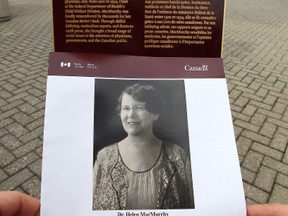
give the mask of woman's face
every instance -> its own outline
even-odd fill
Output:
[[[139,135],[152,132],[153,130],[153,122],[158,119],[159,115],[158,114],[154,114],[148,111],[145,107],[145,102],[142,102],[134,100],[131,96],[125,93],[123,94],[122,100],[120,114],[121,119],[124,129],[128,134],[129,135]]]

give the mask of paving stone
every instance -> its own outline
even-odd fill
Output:
[[[43,147],[41,146],[35,150],[36,153],[41,157],[42,157]]]
[[[20,99],[18,100],[11,102],[13,103],[8,103],[4,106],[1,106],[1,110],[4,111],[8,111],[18,106],[19,105],[23,104],[24,102],[24,101]]]
[[[254,185],[260,189],[261,189],[267,192],[271,192],[272,189],[274,185],[275,179],[276,181],[277,171],[274,170],[270,168],[264,167],[266,166],[261,166],[258,174],[257,175]]]
[[[234,131],[236,139],[236,141],[241,133],[242,133],[243,129],[244,128],[237,127],[235,124],[234,126]]]
[[[4,89],[1,89],[0,92],[0,97],[4,99],[7,99],[11,97],[12,95],[10,92]]]
[[[284,187],[288,188],[288,176],[286,175],[284,175],[280,173],[277,175],[276,182],[276,183]]]
[[[261,97],[265,98],[269,91],[268,90],[261,87],[260,87],[256,93],[256,95]],[[258,85],[260,85],[259,83]]]
[[[23,184],[22,185],[22,189],[28,194],[34,197],[39,198],[40,198],[40,191],[41,183],[40,179],[36,177],[33,177],[27,181]]]
[[[7,84],[2,85],[2,88],[8,91],[8,92],[12,92],[18,88],[14,85],[8,82],[5,83]]]
[[[276,126],[277,127],[281,127],[282,130],[284,128],[288,129],[288,122],[282,121],[280,119],[270,118],[272,117],[267,117],[266,123],[268,123]]]
[[[27,103],[24,104],[20,105],[18,108],[25,113],[29,115],[30,115],[38,110],[33,106]]]
[[[0,146],[0,167],[3,167],[7,165],[12,162],[15,158],[9,151],[4,148],[5,147]]]
[[[27,193],[20,187],[16,187],[18,188],[13,189],[13,191],[17,191],[23,193]]]
[[[241,128],[245,128],[246,130],[251,131],[257,133],[260,129],[260,127],[244,121],[237,119],[234,121],[234,125],[236,125]]]
[[[27,92],[23,92],[22,88],[20,91],[20,93],[17,93],[15,90],[14,94],[16,94],[12,96],[12,95],[6,100],[11,103],[16,101],[19,100],[23,100],[21,99],[25,97],[29,94]]]
[[[44,91],[41,91],[35,88],[34,88],[32,89],[31,89],[28,91],[30,95],[32,95],[38,98],[46,94],[45,93]]]
[[[250,100],[241,96],[236,100],[235,99],[234,105],[242,107],[246,106],[246,105],[249,101]]]
[[[287,107],[287,104],[282,103],[278,102],[276,102],[276,103],[273,107],[272,111],[275,112],[280,113],[278,114],[283,114],[285,111]]]
[[[277,80],[274,85],[273,87],[279,90],[279,92],[282,92],[286,86],[286,83],[279,80]]]
[[[245,156],[250,148],[252,144],[252,140],[250,139],[248,139],[244,137],[239,137],[237,141],[237,146],[238,154],[241,155]]]
[[[249,116],[253,116],[257,109],[257,108],[258,107],[254,106],[248,104],[244,109],[242,112],[244,114],[248,115]]]
[[[253,200],[249,199],[251,198],[246,198],[246,204],[247,206],[257,204],[259,204]]]
[[[270,123],[265,122],[261,129],[259,133],[270,138],[273,138],[273,134],[274,136],[276,129],[277,131],[277,126],[274,125]]]
[[[14,123],[6,127],[9,132],[17,138],[21,137],[21,136],[26,134],[29,131],[20,124],[16,122],[14,122]]]
[[[38,119],[26,125],[27,129],[29,129],[31,131],[35,129],[40,127],[43,128],[44,120],[45,119],[41,118],[39,119]]]
[[[38,97],[31,95],[26,96],[28,97],[23,98],[26,102],[33,106],[34,106],[42,101],[42,99],[41,101]]]
[[[286,148],[288,144],[288,138],[286,134],[286,136],[282,134],[278,133],[276,133],[272,139],[270,146],[283,152]]]
[[[42,106],[43,109],[36,112],[30,115],[33,119],[37,119],[45,117],[44,116],[44,110],[45,106]]]
[[[6,167],[5,167],[4,171],[10,175],[12,175],[28,166],[33,162],[39,158],[39,156],[33,152],[30,153],[16,160],[12,163]]]
[[[275,149],[269,147],[265,145],[257,143],[258,142],[254,142],[252,145],[251,149],[257,152],[266,156],[268,156],[277,160],[281,160],[283,156],[283,153],[282,152]]]
[[[19,140],[10,133],[7,133],[7,134],[1,137],[0,139],[0,143],[4,146],[5,146],[7,150],[11,151],[21,146],[22,144]]]
[[[268,201],[269,197],[269,193],[266,192],[257,188],[250,184],[244,183],[244,188],[246,197],[253,200],[254,201],[258,203],[266,203]]]
[[[19,112],[19,110],[15,108],[8,110],[4,112],[1,112],[0,115],[0,119],[4,119],[5,121],[5,119],[10,117],[12,115]]]
[[[249,100],[250,101],[252,102],[249,104],[253,105],[252,100],[253,102],[256,101],[254,102],[258,103],[256,102],[261,103],[263,104],[267,106],[265,107],[271,107],[271,105],[267,104],[269,105],[264,104],[263,102],[263,98],[256,95],[255,96],[255,92],[253,91],[251,92],[245,92],[244,91],[243,96]]]
[[[238,109],[240,110],[236,112],[235,111],[231,111],[233,112],[233,118],[235,119],[234,123],[236,120],[239,120],[239,123],[237,124],[249,124],[249,121],[251,117],[245,114],[240,113],[242,109]],[[247,127],[249,127],[248,125]]]
[[[29,164],[29,168],[35,175],[36,173],[37,177],[41,178],[42,170],[41,171],[42,165],[42,160],[40,159],[34,162],[30,165]]]
[[[259,108],[257,111],[258,111],[258,113],[265,115],[268,117],[270,117],[274,119],[278,119],[280,120],[282,116],[280,114],[270,111],[271,109],[272,108],[266,109]]]
[[[283,163],[284,163],[288,165],[288,149],[287,147],[285,154],[284,153]]]
[[[245,156],[238,155],[240,165],[241,164],[242,164],[245,158],[243,157]]]
[[[242,168],[243,167],[253,172],[258,172],[259,169],[261,165],[262,161],[264,157],[263,155],[254,151],[250,150],[247,155],[245,159],[242,164]]]
[[[279,172],[283,174],[288,175],[288,165],[280,162],[281,161],[278,161],[269,157],[265,157],[263,162],[263,166],[264,165]]]
[[[263,125],[266,119],[266,116],[258,113],[255,113],[251,119],[250,123],[254,125],[261,126]]]
[[[236,99],[241,95],[242,91],[241,91],[234,89],[230,91],[229,94],[229,98],[234,99]]]
[[[278,98],[277,103],[273,106],[277,108],[280,107],[281,113],[285,115],[286,112],[287,114],[287,110],[286,108],[288,104],[287,105],[287,100],[285,96],[287,95],[280,93],[282,94],[278,94]],[[283,110],[283,113],[282,112]]]
[[[241,169],[242,179],[246,182],[252,184],[253,184],[254,181],[256,177],[256,173],[253,172],[242,167]]]
[[[33,173],[27,169],[24,169],[14,175],[10,177],[4,181],[0,183],[0,191],[9,190],[13,190],[15,189],[25,182],[33,176]]]
[[[1,182],[8,178],[8,176],[1,168],[0,170],[0,182]]]
[[[252,101],[251,99],[250,104],[258,107],[257,112],[257,113],[262,114],[266,116],[269,114],[272,115],[274,115],[273,111],[272,113],[271,111],[273,107],[273,106],[266,104],[261,101],[253,100]],[[280,117],[280,115],[277,116]]]
[[[0,128],[0,138],[8,134],[10,133],[4,128]],[[2,145],[2,144],[1,143],[1,145]]]
[[[12,77],[8,80],[15,85],[17,85],[22,82],[22,81],[13,77]]]
[[[30,141],[25,144],[22,145],[22,146],[15,150],[13,152],[14,155],[19,158],[20,157],[21,157],[26,154],[36,149],[40,146],[42,145],[42,140],[41,140],[38,138],[35,139]]]
[[[22,112],[19,112],[12,116],[13,119],[22,125],[25,125],[30,123],[35,119],[31,118],[31,116],[26,114]]]
[[[269,145],[270,141],[270,139],[264,136],[254,132],[249,131],[244,129],[241,134],[242,136],[255,141],[259,143],[266,144],[264,145]]]
[[[235,106],[234,104],[231,104],[231,109],[233,116],[236,112],[236,115],[241,112],[243,108],[239,106]]]
[[[274,85],[270,85],[273,83],[270,83],[266,86],[265,84],[265,89],[266,87],[269,91],[269,94],[267,96],[266,103],[272,105],[274,105],[276,101],[281,94],[277,89],[272,86]]]
[[[45,99],[43,99],[43,101],[34,106],[41,111],[42,111],[42,115],[44,118],[43,110],[44,112],[45,106]]]
[[[282,121],[287,122],[288,122],[288,112],[286,111],[284,115],[282,117]]]
[[[242,79],[242,82],[249,84],[249,85],[252,84],[255,78],[252,77],[248,75]]]
[[[288,189],[284,187],[277,184],[276,184],[271,195],[270,200],[269,198],[269,203],[278,203],[287,204],[288,202]]]
[[[35,139],[36,138],[40,138],[38,137],[42,136],[43,132],[43,126],[42,126],[40,127],[39,127],[30,132],[25,134],[19,138],[23,143],[26,143],[30,141]]]

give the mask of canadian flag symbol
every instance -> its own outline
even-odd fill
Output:
[[[71,63],[69,62],[61,62],[61,67],[70,67],[71,65]]]

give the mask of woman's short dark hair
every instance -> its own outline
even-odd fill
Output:
[[[150,85],[144,85],[140,84],[136,83],[138,84],[131,85],[125,88],[122,92],[118,99],[118,103],[116,109],[119,114],[121,109],[122,98],[125,93],[132,97],[135,100],[146,103],[145,106],[148,111],[155,114],[161,114],[163,107],[163,100],[162,96],[158,93],[154,87]]]

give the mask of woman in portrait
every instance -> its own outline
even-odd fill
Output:
[[[153,128],[153,124],[159,117],[163,108],[163,99],[151,85],[146,85],[134,84],[123,90],[118,100],[117,111],[127,136],[119,142],[105,147],[99,151],[94,165],[93,192],[93,210],[100,210],[141,209],[167,209],[194,208],[191,171],[189,158],[183,149],[177,145],[161,140],[154,135]]]

